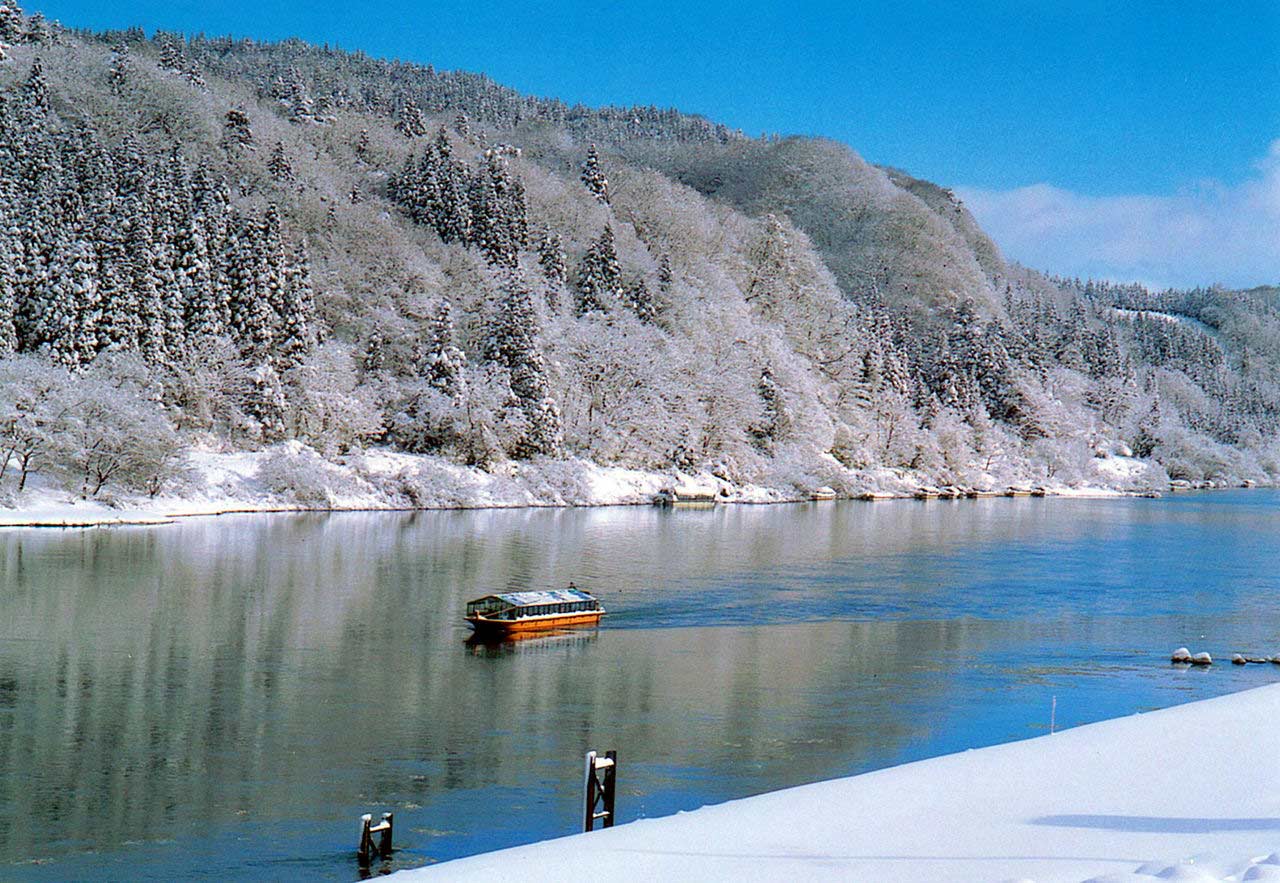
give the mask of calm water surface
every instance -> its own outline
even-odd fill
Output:
[[[0,532],[0,879],[355,878],[356,819],[362,812],[396,812],[397,869],[573,832],[578,824],[581,757],[588,748],[619,750],[619,817],[625,821],[1048,731],[1053,698],[1060,728],[1280,681],[1280,665],[1176,671],[1164,661],[1176,645],[1222,654],[1280,652],[1280,493],[1258,490],[1143,500],[1015,500],[813,504],[675,511],[648,508],[226,517],[157,528]],[[489,648],[468,646],[460,614],[466,600],[498,589],[561,586],[571,580],[598,593],[612,613],[598,631]]]

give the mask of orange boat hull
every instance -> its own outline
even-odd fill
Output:
[[[493,636],[521,635],[536,632],[597,625],[604,614],[604,610],[593,610],[555,616],[509,620],[500,620],[490,619],[480,616],[468,616],[467,621],[478,634]]]

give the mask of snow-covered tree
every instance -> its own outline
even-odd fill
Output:
[[[623,296],[621,269],[616,250],[613,229],[607,225],[601,235],[586,252],[579,266],[577,277],[577,314],[582,315],[595,311],[606,311]]]
[[[22,42],[25,35],[25,26],[23,14],[16,0],[0,0],[0,43],[12,45]]]
[[[404,136],[410,138],[418,138],[426,135],[428,130],[425,120],[417,103],[413,97],[408,97],[401,106],[397,118],[396,129]]]
[[[46,113],[49,109],[49,89],[44,73],[43,61],[37,56],[33,61],[24,89],[23,100],[25,107],[40,114]]]
[[[290,397],[289,416],[294,436],[305,441],[322,454],[332,455],[346,452],[381,432],[381,419],[368,390],[360,385],[351,351],[346,345],[332,341],[317,348],[284,375],[284,380],[294,392]]]
[[[296,178],[283,143],[278,140],[267,163],[267,169],[272,178],[278,183],[283,184],[296,183]]]
[[[284,263],[281,294],[278,311],[278,329],[275,335],[274,361],[279,371],[289,371],[300,363],[316,344],[317,336],[314,296],[309,269],[309,261],[305,248],[299,247],[293,256]]]
[[[30,475],[58,462],[53,427],[64,405],[65,390],[73,381],[68,373],[35,356],[21,355],[0,360],[0,481],[13,463],[17,472],[16,491],[23,492]]]
[[[122,43],[113,47],[110,66],[108,74],[108,80],[112,94],[119,96],[125,94],[132,72],[132,65],[127,44]]]
[[[419,374],[430,386],[450,397],[455,398],[465,394],[464,371],[467,363],[466,356],[455,344],[455,334],[452,316],[452,306],[447,299],[440,299],[429,319],[425,350],[417,356]]]
[[[609,182],[601,167],[598,152],[593,143],[588,149],[581,173],[582,182],[598,201],[605,204],[610,203],[609,188]]]
[[[623,291],[623,304],[634,313],[641,322],[652,323],[656,321],[659,313],[658,303],[652,292],[643,278],[638,278]]]
[[[541,345],[538,313],[531,293],[518,272],[510,272],[502,282],[500,299],[491,317],[488,330],[487,353],[489,360],[505,369],[510,379],[511,392],[528,422],[528,429],[510,453],[517,458],[539,455],[556,456],[561,450],[563,434],[559,409],[551,395]]]
[[[224,119],[222,142],[222,146],[229,151],[244,149],[252,149],[254,142],[250,120],[245,110],[240,107],[233,107],[226,112]]]
[[[790,430],[791,416],[783,394],[770,368],[766,365],[761,372],[757,390],[762,404],[760,420],[753,429],[753,434],[759,446],[767,453],[772,453],[778,443],[783,440]]]

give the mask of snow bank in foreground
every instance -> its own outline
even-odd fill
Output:
[[[910,497],[935,482],[908,470],[882,468],[850,471],[828,456],[821,475],[768,479],[770,486],[735,483],[709,473],[652,472],[600,465],[581,459],[507,462],[487,471],[435,457],[378,448],[347,457],[340,463],[329,462],[299,442],[288,442],[260,451],[224,451],[200,447],[190,453],[186,471],[166,494],[154,498],[118,496],[107,490],[96,499],[82,500],[38,474],[33,475],[25,492],[0,500],[0,526],[161,523],[183,516],[253,511],[356,510],[621,505],[650,503],[661,490],[691,488],[725,502],[766,503],[808,500],[820,486],[847,497]],[[1095,460],[1092,477],[1078,485],[1031,482],[1019,486],[1021,493],[1037,488],[1052,495],[1113,496],[1152,488],[1151,462],[1122,457]],[[986,476],[981,489],[986,493],[1002,492],[1004,488]],[[951,496],[960,496],[962,489],[950,488]]]
[[[859,776],[785,790],[666,817],[402,872],[404,881],[520,879],[523,883],[575,880],[878,881],[1029,881],[1280,880],[1280,730],[1274,724],[1280,711],[1280,684],[1151,713],[1094,724],[1035,739],[928,760]],[[626,817],[626,797],[619,798],[619,813]]]

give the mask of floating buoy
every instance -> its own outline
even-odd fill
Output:
[[[1188,648],[1184,647],[1180,647],[1174,651],[1171,657],[1171,662],[1176,663],[1190,663],[1192,660],[1192,656]]]
[[[1242,655],[1237,653],[1232,655],[1231,661],[1233,665],[1245,665],[1247,661]]]
[[[1206,652],[1202,652],[1193,655],[1191,659],[1191,664],[1199,666],[1205,666],[1212,665],[1213,660],[1210,654]]]

